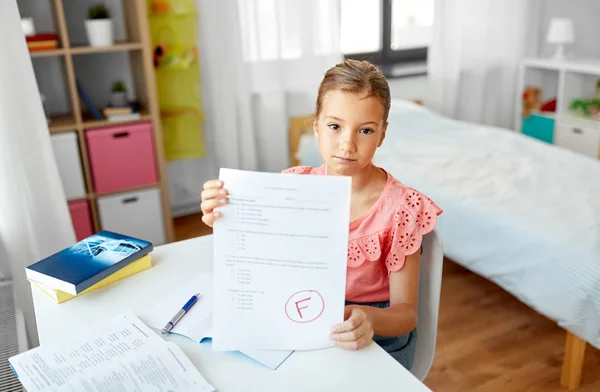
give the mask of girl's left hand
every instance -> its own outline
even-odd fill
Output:
[[[336,325],[332,328],[331,339],[335,341],[336,345],[342,348],[350,350],[358,350],[365,347],[371,343],[374,335],[373,327],[370,315],[359,306],[353,305],[345,306],[344,322]]]

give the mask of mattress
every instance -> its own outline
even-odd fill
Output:
[[[444,210],[438,221],[437,229],[443,242],[445,255],[468,269],[492,281],[538,312],[600,349],[600,161],[528,137],[510,130],[456,121],[440,116],[421,106],[405,101],[393,101],[386,138],[373,160],[403,183],[425,193]],[[313,135],[304,135],[297,155],[301,164],[315,166],[322,163]]]

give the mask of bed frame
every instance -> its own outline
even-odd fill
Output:
[[[585,352],[587,344],[586,341],[567,331],[566,334],[565,351],[562,368],[561,381],[562,386],[571,391],[578,389],[580,385]],[[291,167],[299,165],[299,161],[296,157],[299,147],[300,139],[303,134],[309,134],[313,132],[312,126],[314,117],[311,114],[306,116],[294,117],[289,119],[289,154]]]

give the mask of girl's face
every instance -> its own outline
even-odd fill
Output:
[[[320,115],[315,120],[313,126],[321,154],[328,169],[328,174],[352,176],[369,166],[377,149],[383,142],[388,124],[384,119],[385,108],[377,97],[366,97],[364,93],[354,93],[335,90],[327,93],[323,98]]]

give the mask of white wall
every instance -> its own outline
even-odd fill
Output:
[[[389,80],[390,90],[392,98],[408,100],[414,100],[419,99],[423,101],[425,105],[427,105],[428,83],[428,79],[426,75],[417,76],[398,78]]]
[[[575,35],[575,41],[572,45],[567,46],[565,50],[567,54],[571,54],[580,58],[593,58],[600,59],[600,1],[596,0],[546,0],[541,3],[541,9],[539,21],[538,55],[546,57],[552,55],[555,49],[554,45],[547,44],[545,39],[551,17],[567,17],[572,19],[574,23]]]

